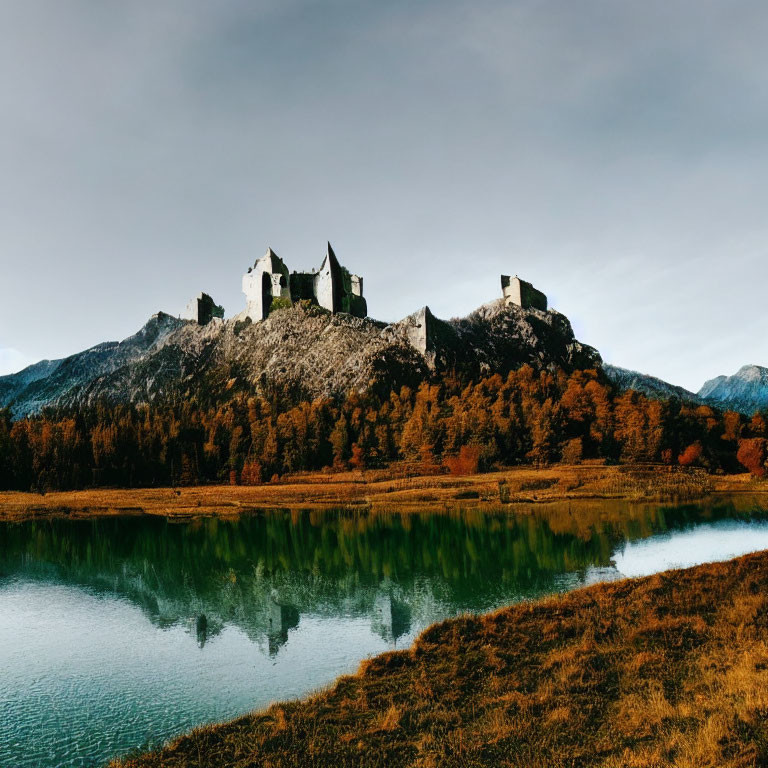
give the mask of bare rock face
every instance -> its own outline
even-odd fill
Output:
[[[597,350],[576,341],[568,318],[554,310],[541,310],[508,304],[501,299],[482,306],[467,317],[445,321],[436,319],[427,306],[386,330],[408,340],[423,356],[431,370],[438,372],[455,372],[468,378],[498,373],[504,374],[525,364],[538,368],[560,367],[568,370],[599,367],[602,361]]]
[[[0,408],[10,405],[15,416],[36,413],[46,406],[81,406],[103,401],[115,403],[146,403],[194,398],[201,402],[220,402],[238,392],[277,392],[292,399],[342,396],[350,390],[378,389],[383,392],[405,385],[414,386],[448,371],[467,379],[498,373],[504,374],[527,363],[537,368],[593,368],[602,365],[598,351],[575,340],[568,318],[556,312],[507,305],[501,299],[480,308],[464,319],[437,320],[427,307],[400,322],[388,325],[371,319],[330,312],[315,305],[301,303],[271,312],[264,321],[213,319],[205,325],[157,314],[136,334],[122,342],[108,342],[60,361],[43,361],[15,375],[0,377]]]
[[[429,374],[425,362],[415,349],[401,340],[388,338],[382,335],[383,324],[367,318],[359,318],[341,313],[335,314],[314,305],[300,304],[272,312],[263,322],[226,325],[216,344],[217,364],[228,368],[247,389],[262,389],[274,383],[300,397],[337,396],[351,390],[362,390],[372,386],[381,385],[389,389],[390,384],[416,384]]]
[[[566,316],[552,309],[545,311],[532,308],[527,309],[499,300],[483,306],[465,318],[450,321],[459,338],[459,346],[455,360],[457,367],[461,367],[462,350],[472,349],[477,372],[483,375],[499,372],[505,373],[527,363],[536,368],[560,367],[569,370],[600,367],[602,360],[597,350],[576,340],[570,323]]]

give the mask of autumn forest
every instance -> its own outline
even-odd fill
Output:
[[[43,491],[105,486],[132,487],[207,483],[256,484],[306,470],[378,467],[399,460],[410,461],[420,472],[466,474],[517,464],[576,463],[592,459],[626,463],[653,462],[703,467],[713,472],[751,472],[758,476],[765,474],[768,412],[749,417],[703,405],[650,399],[634,391],[618,392],[597,371],[537,372],[526,365],[504,377],[496,375],[468,384],[451,378],[383,394],[350,392],[340,403],[327,398],[296,402],[280,391],[263,396],[238,395],[225,402],[203,404],[192,398],[175,403],[133,406],[101,405],[78,411],[54,410],[14,421],[9,410],[0,411],[0,488]]]

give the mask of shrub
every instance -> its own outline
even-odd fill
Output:
[[[581,438],[575,438],[567,441],[563,446],[561,456],[563,464],[579,464],[581,461],[583,453],[583,444]]]
[[[432,445],[425,444],[420,447],[419,452],[419,471],[425,475],[440,474],[441,468],[435,458]]]
[[[703,451],[701,443],[697,441],[688,446],[678,458],[678,463],[682,466],[691,466],[698,463],[700,461]]]
[[[476,474],[478,471],[480,456],[480,448],[475,445],[466,445],[461,447],[460,451],[458,456],[449,456],[444,459],[444,463],[451,475],[467,475]]]
[[[351,455],[349,462],[350,467],[354,469],[365,469],[365,457],[362,449],[357,443],[353,443],[351,450]]]
[[[259,485],[262,481],[262,468],[260,463],[256,461],[246,461],[243,466],[240,481],[242,485]]]
[[[269,311],[272,312],[276,310],[290,308],[292,304],[290,299],[283,297],[274,297],[272,300]]]
[[[766,473],[766,445],[768,442],[765,438],[746,438],[738,441],[737,459],[754,477],[763,477]]]

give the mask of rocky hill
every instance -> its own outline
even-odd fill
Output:
[[[41,362],[11,376],[0,377],[0,407],[10,406],[15,416],[37,413],[46,406],[80,406],[102,401],[117,403],[138,403],[194,397],[204,400],[222,400],[237,392],[279,391],[282,397],[338,396],[353,388],[413,386],[438,374],[449,372],[467,378],[507,372],[528,362],[538,368],[557,366],[570,370],[601,365],[597,351],[575,340],[568,318],[552,310],[523,309],[500,300],[484,306],[463,319],[437,320],[427,309],[389,325],[371,319],[331,313],[307,302],[274,311],[262,322],[215,319],[205,326],[158,313],[136,334],[121,342],[107,342],[62,360]]]
[[[710,403],[719,407],[737,410],[749,415],[753,414],[756,410],[768,408],[768,368],[755,365],[745,365],[732,376],[719,376],[706,382],[698,392],[698,396]]]

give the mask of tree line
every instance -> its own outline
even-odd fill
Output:
[[[765,473],[768,413],[757,413],[752,417],[703,405],[651,399],[635,391],[619,392],[597,371],[538,371],[525,366],[504,376],[495,375],[467,384],[451,377],[388,393],[351,391],[341,400],[326,398],[295,402],[275,391],[266,396],[239,394],[224,403],[203,405],[192,398],[173,403],[146,405],[99,405],[85,409],[50,409],[36,416],[13,420],[9,410],[0,411],[0,488],[38,491],[106,486],[140,487],[211,483],[256,484],[286,474],[310,470],[377,467],[399,460],[415,461],[422,471],[465,473],[524,463],[541,464],[601,459],[611,462],[657,462],[704,467],[711,471]]]

